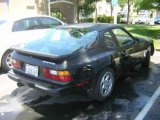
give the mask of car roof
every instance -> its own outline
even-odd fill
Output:
[[[112,28],[119,27],[121,26],[113,24],[107,23],[76,23],[78,24],[73,24],[62,26],[56,27],[59,28],[77,28],[82,29],[80,28],[92,30],[103,31],[101,30]]]
[[[30,18],[41,17],[45,17],[58,20],[60,22],[63,24],[66,24],[64,22],[57,18],[51,16],[45,15],[30,15],[22,16],[24,15],[20,16],[13,16],[15,17],[11,16],[10,18],[10,16],[6,18],[5,19],[5,20],[13,23],[13,22],[25,19]]]

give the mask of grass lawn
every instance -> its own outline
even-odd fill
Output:
[[[123,26],[135,36],[140,37],[146,38],[154,40],[154,44],[156,49],[160,49],[160,25],[150,26],[152,25],[141,25],[143,24],[135,25],[124,25],[123,23],[122,27]],[[159,36],[159,41],[158,39]]]

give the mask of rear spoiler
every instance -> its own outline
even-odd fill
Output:
[[[61,61],[66,60],[66,59],[71,57],[71,54],[66,55],[62,56],[58,56],[53,54],[45,54],[33,51],[29,50],[22,49],[14,47],[10,48],[15,51],[23,54],[35,56],[39,57],[43,57],[55,60],[60,60]]]

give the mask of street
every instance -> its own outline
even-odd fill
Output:
[[[153,94],[160,85],[160,58],[159,53],[156,52],[154,56],[151,58],[150,69],[142,69],[138,65],[135,70],[128,72],[126,78],[119,78],[117,82],[114,90],[112,96],[107,99],[107,100],[103,102],[99,102],[91,100],[86,96],[82,94],[80,95],[74,95],[59,97],[54,98],[27,87],[22,87],[18,88],[15,82],[9,79],[6,73],[0,72],[0,79],[1,83],[0,90],[0,120],[134,120],[139,113],[147,103]]]

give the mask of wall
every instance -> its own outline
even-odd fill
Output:
[[[6,4],[5,0],[0,0],[0,17],[17,16],[28,15],[43,14],[48,14],[48,7],[47,0],[9,0],[9,5]]]

